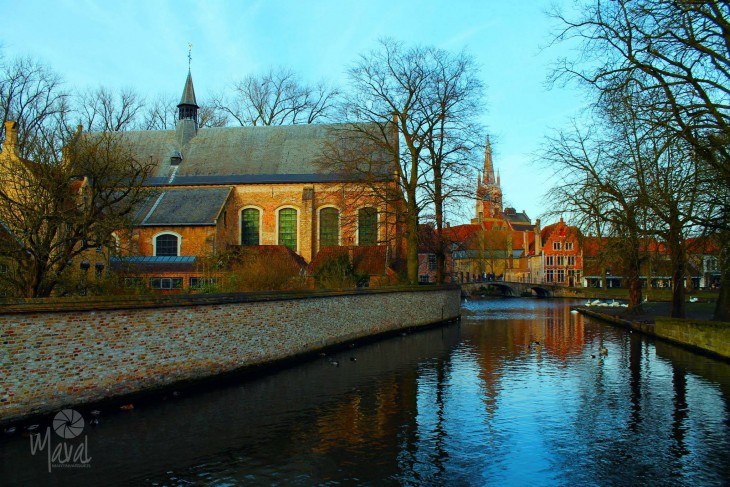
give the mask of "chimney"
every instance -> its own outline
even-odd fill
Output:
[[[6,121],[4,125],[5,125],[5,140],[3,144],[3,152],[17,156],[18,123],[14,121]]]

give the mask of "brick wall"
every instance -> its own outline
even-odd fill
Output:
[[[53,412],[65,406],[96,401],[120,395],[155,389],[180,381],[199,379],[249,366],[264,364],[375,334],[439,322],[459,316],[460,292],[459,288],[434,288],[384,292],[379,291],[283,298],[251,300],[242,295],[238,300],[207,298],[208,304],[193,304],[172,300],[165,305],[164,298],[129,309],[88,309],[43,311],[38,305],[27,312],[0,313],[0,425],[29,415]]]

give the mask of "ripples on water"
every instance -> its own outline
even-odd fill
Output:
[[[614,485],[618,484],[685,485],[724,484],[730,476],[730,412],[730,364],[720,362],[571,314],[566,301],[507,299],[465,302],[461,325],[430,330],[366,345],[336,354],[338,368],[323,358],[238,384],[141,407],[130,413],[103,413],[101,425],[87,431],[92,468],[81,471],[45,471],[45,459],[30,455],[26,438],[14,437],[0,440],[2,485],[115,485]]]

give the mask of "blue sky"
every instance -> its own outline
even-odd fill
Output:
[[[544,13],[553,2],[549,0],[522,0],[422,1],[374,0],[198,1],[128,0],[118,2],[83,0],[0,0],[3,23],[0,39],[5,56],[31,55],[49,64],[71,87],[131,87],[146,96],[181,92],[187,69],[188,42],[193,42],[192,69],[198,99],[223,90],[234,81],[273,66],[288,66],[309,81],[325,80],[345,86],[345,71],[359,55],[373,48],[378,38],[386,36],[412,44],[432,45],[455,51],[465,49],[477,59],[487,88],[484,121],[492,138],[495,166],[500,171],[505,201],[534,219],[549,209],[541,198],[550,174],[533,161],[546,133],[565,124],[570,116],[577,114],[584,102],[581,94],[569,89],[546,89],[545,80],[550,66],[566,48],[546,47],[556,24]]]

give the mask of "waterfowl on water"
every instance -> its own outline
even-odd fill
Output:
[[[123,405],[119,407],[120,410],[129,411],[134,409],[134,405],[130,403],[130,404]]]

